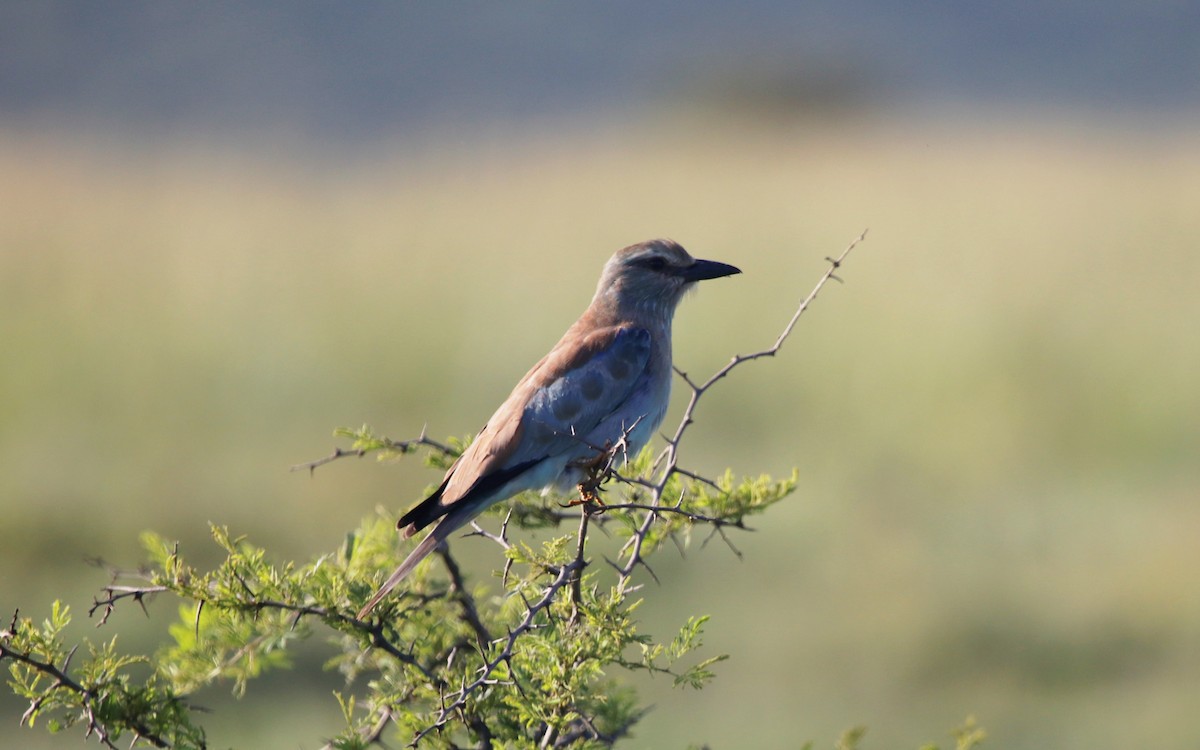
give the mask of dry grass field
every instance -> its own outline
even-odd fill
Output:
[[[588,301],[600,266],[615,248],[654,236],[673,236],[697,255],[739,264],[745,275],[709,285],[682,306],[676,325],[677,364],[696,375],[771,342],[832,255],[866,227],[871,232],[777,358],[747,366],[710,395],[685,454],[699,471],[800,473],[800,492],[736,539],[743,561],[716,543],[663,563],[646,591],[647,630],[672,630],[691,613],[711,613],[706,651],[732,654],[703,693],[673,691],[664,679],[640,684],[653,710],[631,747],[795,748],[807,738],[829,748],[843,728],[868,724],[865,748],[906,748],[937,740],[973,712],[990,732],[989,747],[1017,750],[1200,746],[1200,134],[1194,129],[1121,127],[1047,118],[754,125],[668,117],[628,127],[564,124],[521,133],[449,134],[346,158],[188,142],[82,143],[65,132],[0,131],[0,607],[39,617],[57,596],[71,603],[82,635],[93,635],[84,613],[106,574],[83,563],[88,555],[136,567],[143,528],[177,539],[194,559],[216,559],[206,523],[225,523],[286,560],[333,550],[365,514],[407,506],[434,477],[417,463],[340,462],[309,477],[286,469],[330,450],[334,426],[368,424],[393,438],[473,432]],[[205,695],[213,747],[314,748],[340,724],[318,643],[288,674],[254,687],[241,702]],[[114,615],[126,649],[151,648],[175,613],[172,601]],[[17,729],[20,704],[0,698],[0,745],[77,748],[81,737]],[[473,575],[487,578],[493,553],[477,544]]]

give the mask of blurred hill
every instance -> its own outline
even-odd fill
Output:
[[[125,134],[268,132],[340,143],[394,137],[416,129],[516,121],[538,116],[634,111],[666,97],[717,97],[735,87],[729,107],[764,104],[804,109],[824,106],[832,95],[905,110],[953,103],[1016,107],[1082,108],[1107,112],[1193,111],[1200,100],[1200,3],[1110,1],[1082,3],[1028,1],[983,5],[942,0],[917,6],[877,0],[805,3],[759,0],[743,2],[467,3],[242,3],[76,2],[54,1],[0,3],[0,112],[6,120],[62,123]]]

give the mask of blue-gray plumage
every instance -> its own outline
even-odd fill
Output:
[[[591,304],[548,354],[528,372],[447,473],[438,489],[398,520],[405,539],[441,518],[357,615],[362,618],[448,536],[491,505],[526,490],[554,486],[566,492],[587,478],[586,461],[623,439],[630,455],[641,450],[661,423],[668,406],[672,374],[671,323],[678,301],[698,281],[740,273],[736,266],[692,258],[677,242],[655,240],[621,249],[606,263]]]

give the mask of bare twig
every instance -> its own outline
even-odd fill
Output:
[[[324,457],[311,461],[293,465],[289,470],[294,471],[308,470],[311,475],[319,467],[343,458],[351,456],[360,458],[376,450],[386,450],[398,453],[407,453],[413,451],[419,446],[426,446],[449,456],[457,456],[457,451],[448,445],[429,438],[424,429],[416,439],[396,441],[385,437],[378,438],[380,446],[371,448],[344,449],[336,446],[332,453]]]
[[[842,281],[835,274],[852,250],[865,239],[867,231],[865,230],[850,243],[837,258],[826,258],[830,265],[807,296],[802,301],[774,343],[768,348],[749,354],[734,356],[731,361],[719,369],[702,383],[697,384],[684,372],[676,367],[676,372],[692,391],[692,395],[674,436],[668,439],[669,449],[668,460],[672,462],[679,442],[687,428],[694,422],[693,416],[700,397],[717,382],[727,376],[733,370],[744,363],[762,358],[775,356],[789,337],[798,321],[816,298],[825,285],[831,280]]]
[[[139,604],[148,618],[149,613],[145,605],[145,597],[170,590],[165,586],[120,586],[113,583],[103,588],[106,596],[102,597],[94,597],[92,606],[88,612],[90,618],[101,606],[105,609],[96,626],[100,627],[106,623],[114,610],[117,602],[123,599],[130,598]]]
[[[507,551],[513,546],[508,540],[507,535],[509,524],[513,516],[513,510],[510,505],[498,534],[494,534],[487,531],[475,520],[470,521],[473,531],[464,536],[480,536],[495,542]],[[513,564],[513,558],[506,555],[504,567],[501,576],[501,585],[505,587]]]
[[[585,505],[584,511],[580,515],[580,524],[577,536],[577,544],[576,555],[572,563],[574,570],[571,582],[571,594],[572,612],[568,623],[572,626],[578,622],[580,615],[580,607],[582,603],[582,576],[583,570],[587,563],[584,558],[589,521],[592,514]]]
[[[636,503],[607,504],[600,512],[605,512],[615,510],[632,510],[648,512],[654,514],[673,514],[681,516],[695,523],[700,523],[710,525],[716,528],[731,527],[747,531],[754,531],[750,527],[746,526],[742,518],[724,518],[696,513],[677,506],[652,505]]]

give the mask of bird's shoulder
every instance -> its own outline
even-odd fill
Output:
[[[634,324],[623,323],[614,325],[581,330],[570,330],[558,343],[526,376],[522,382],[529,390],[536,391],[549,386],[571,373],[590,366],[604,366],[619,379],[643,367],[652,350],[652,334],[648,329]]]

